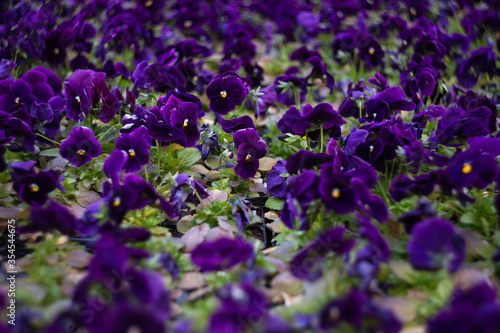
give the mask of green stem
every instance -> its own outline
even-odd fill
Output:
[[[300,110],[302,114],[302,107],[300,97],[300,93],[296,86],[294,84],[293,86],[293,92],[294,92],[296,108]]]
[[[62,144],[58,142],[48,138],[45,136],[39,133],[36,133],[36,135],[37,135],[48,141],[58,145],[60,146]]]
[[[324,143],[323,122],[320,127],[320,153],[323,153],[324,145]]]
[[[160,150],[160,145],[158,140],[154,140],[156,141],[157,149],[157,176],[161,175],[160,174],[160,155],[161,157]]]
[[[223,181],[222,172],[222,155],[220,156],[219,165],[219,171],[220,181],[221,185],[220,183],[221,189],[223,185],[222,183]]]
[[[101,142],[105,135],[109,133],[114,127],[115,126],[112,126],[102,134],[98,140],[100,142]]]
[[[307,150],[310,151],[311,151],[309,138],[308,134],[308,130],[306,130],[306,134]]]
[[[147,169],[147,165],[144,165],[145,177],[147,182],[149,182],[148,172]]]

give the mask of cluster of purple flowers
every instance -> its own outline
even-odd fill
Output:
[[[84,278],[77,285],[69,305],[41,332],[193,332],[190,322],[181,315],[174,328],[170,294],[162,275],[150,267],[160,265],[176,280],[182,271],[171,253],[152,254],[141,247],[154,236],[147,229],[127,226],[128,213],[155,207],[159,217],[177,222],[186,215],[199,214],[218,192],[209,192],[210,185],[225,193],[238,230],[197,242],[181,267],[235,278],[245,268],[248,272],[214,290],[218,306],[208,317],[207,332],[265,332],[322,331],[399,332],[404,325],[396,314],[376,303],[373,294],[389,293],[393,285],[379,279],[391,259],[408,260],[412,269],[429,274],[456,274],[468,261],[468,240],[456,225],[461,217],[437,208],[447,199],[460,215],[480,199],[477,190],[500,212],[500,135],[498,130],[500,25],[500,6],[498,2],[408,0],[300,1],[87,0],[83,1],[5,1],[0,4],[0,177],[3,190],[18,194],[7,204],[29,209],[29,218],[20,227],[20,233],[53,232],[73,237],[91,237],[94,254]],[[230,191],[250,188],[254,199],[268,198],[266,208],[280,206],[279,221],[285,226],[297,253],[269,260],[308,286],[335,272],[335,279],[348,281],[321,303],[316,314],[299,313],[291,324],[271,311],[272,305],[262,286],[265,274],[258,242],[248,241],[252,200]],[[495,289],[484,281],[468,288],[457,289],[442,311],[432,315],[427,324],[429,332],[487,332],[499,330],[500,309]],[[187,152],[217,171],[221,181],[182,170],[164,170],[162,164],[179,162],[179,151]],[[83,174],[92,176],[92,201],[78,214],[67,206]],[[260,159],[283,150],[288,156],[269,167]],[[499,245],[491,225],[481,220],[485,240]],[[499,265],[500,249],[488,260],[488,264]]]

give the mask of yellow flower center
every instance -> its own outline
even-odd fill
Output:
[[[80,103],[81,103],[80,97],[78,96],[76,96],[75,98],[79,104]]]
[[[147,8],[152,6],[154,2],[150,0],[149,0],[145,2],[145,7],[147,7]]]
[[[187,127],[189,123],[188,119],[185,119],[184,122],[183,126],[186,127]]]
[[[184,22],[184,27],[186,28],[190,28],[192,25],[194,23],[190,20],[188,20]]]
[[[128,150],[129,156],[135,157],[133,156],[136,156],[136,154],[134,150],[135,149],[130,149]]]
[[[469,174],[472,170],[472,168],[470,164],[467,163],[463,166],[462,171],[465,174]]]
[[[115,207],[119,206],[121,202],[120,198],[119,197],[115,197],[117,198],[114,198],[112,205]]]
[[[20,103],[20,99],[18,96],[15,100],[15,103],[18,104]]]
[[[335,188],[332,192],[332,197],[336,199],[340,197],[340,190],[337,188]]]
[[[372,152],[374,147],[372,144],[370,147],[369,145],[370,152]]]
[[[55,48],[53,52],[55,54],[53,55],[58,55],[60,52],[61,51],[57,48]]]
[[[420,101],[421,97],[419,93],[417,91],[416,99],[418,104]]]
[[[30,187],[30,191],[34,193],[38,192],[39,190],[39,186],[36,184],[31,184]]]
[[[222,98],[226,98],[227,96],[227,92],[225,91],[221,91],[220,94]]]
[[[375,53],[375,49],[372,47],[370,47],[368,51],[370,55],[373,55]]]
[[[415,8],[413,7],[410,8],[410,13],[414,16],[416,16],[417,12]]]
[[[77,151],[77,154],[81,156],[85,155],[86,151],[82,149],[81,149]]]
[[[249,152],[245,158],[245,161],[249,161],[251,159],[251,155]]]

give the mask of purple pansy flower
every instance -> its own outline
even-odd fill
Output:
[[[215,76],[205,90],[210,102],[209,109],[217,114],[224,115],[235,109],[238,105],[242,104],[249,91],[249,82],[239,76],[233,72],[225,72],[225,73]]]
[[[191,259],[194,264],[199,267],[202,272],[217,271],[228,269],[238,264],[248,261],[253,255],[253,247],[248,243],[239,239],[219,238],[218,240],[203,243],[195,248],[191,254]]]
[[[280,175],[287,173],[285,166],[287,162],[283,160],[278,160],[269,173],[268,178],[268,182],[267,186],[268,194],[282,199],[285,197],[286,189],[286,177]]]
[[[317,239],[312,241],[308,244],[298,253],[295,256],[290,263],[290,269],[293,275],[301,279],[312,281],[317,280],[322,275],[321,267],[321,263],[329,253],[333,252],[338,255],[342,255],[349,252],[355,244],[355,240],[349,238],[344,235],[347,230],[343,227],[336,227],[318,235]]]
[[[89,162],[94,158],[99,156],[102,150],[100,142],[94,137],[92,130],[86,127],[76,127],[68,134],[68,139],[61,144],[60,149],[60,153],[62,157],[70,161],[71,164],[77,167],[81,167]]]
[[[121,134],[116,140],[115,145],[116,149],[124,151],[127,155],[127,160],[123,166],[123,170],[126,172],[134,172],[138,171],[145,165],[149,162],[150,155],[149,152],[150,149],[148,140],[143,136],[137,135],[135,132],[130,134]]]
[[[107,181],[103,185],[103,196],[107,196],[107,195],[111,190],[111,188],[116,189],[120,187],[120,181],[119,172],[122,171],[125,164],[128,161],[129,153],[123,150],[117,149],[111,153],[108,159],[104,163],[103,170],[104,174],[108,177]]]
[[[496,67],[497,56],[494,51],[487,47],[480,47],[471,53],[470,57],[461,64],[457,74],[457,79],[462,86],[466,88],[471,88],[476,85],[480,74],[488,74],[490,78],[499,73],[498,69]]]
[[[59,182],[59,172],[52,170],[36,172],[35,167],[36,162],[32,161],[27,162],[13,163],[11,166],[11,176],[13,180],[13,187],[20,197],[23,200],[29,204],[34,205],[43,205],[49,197],[48,194],[57,188],[61,189],[64,193],[65,191],[64,187]]]
[[[235,132],[234,137],[234,143],[237,150],[237,163],[235,167],[235,173],[243,179],[249,179],[255,175],[259,167],[259,159],[265,156],[267,151],[266,145],[260,138],[256,130],[254,129],[242,129]]]
[[[401,332],[402,324],[398,319],[393,312],[377,305],[369,299],[367,295],[354,288],[348,294],[330,302],[324,306],[319,315],[319,325],[320,329],[327,331],[335,330],[342,323],[349,325],[356,331],[394,333]]]
[[[21,228],[21,232],[25,232],[30,233],[39,231],[44,232],[53,230],[57,230],[63,234],[70,235],[76,231],[77,223],[76,219],[69,209],[53,200],[49,200],[47,207],[39,206],[33,206],[30,213],[31,224],[28,225]]]
[[[74,120],[75,122],[79,122],[83,120],[83,116],[84,114],[87,118],[89,115],[90,91],[95,72],[91,70],[85,70],[79,69],[69,76],[67,82],[64,83],[65,93],[66,98],[67,116],[70,119]]]
[[[453,226],[449,221],[438,218],[432,218],[417,224],[413,227],[412,236],[407,245],[409,258],[410,262],[415,269],[430,271],[436,271],[446,267],[451,272],[455,272],[463,262],[465,258],[465,239],[455,231]]]

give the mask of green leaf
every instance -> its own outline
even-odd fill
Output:
[[[468,212],[464,214],[460,217],[460,222],[466,224],[472,224],[474,223],[476,219],[473,213]]]
[[[50,149],[44,150],[40,152],[40,156],[44,156],[55,157],[60,156],[60,149],[58,148],[54,148]]]
[[[192,165],[201,159],[202,155],[199,149],[195,148],[188,148],[181,150],[178,154],[178,158],[183,160],[183,165],[187,167],[188,166]]]
[[[101,144],[102,148],[102,153],[110,153],[114,150],[115,146],[113,143],[103,143]]]
[[[283,200],[280,199],[275,197],[271,197],[266,201],[265,206],[266,207],[273,210],[281,210],[283,206]]]

